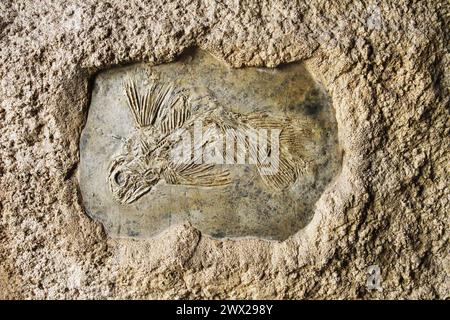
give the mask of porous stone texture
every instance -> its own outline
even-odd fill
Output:
[[[449,155],[449,2],[444,0],[412,1],[220,1],[38,1],[0,1],[0,202],[0,297],[9,299],[32,298],[329,298],[449,298]],[[319,199],[312,223],[282,243],[259,240],[215,240],[203,235],[189,223],[170,228],[158,237],[148,240],[114,239],[107,237],[101,225],[85,215],[78,189],[76,174],[79,161],[79,139],[87,114],[93,75],[114,66],[137,62],[163,63],[174,59],[189,47],[200,47],[234,67],[255,66],[272,66],[291,61],[305,61],[307,68],[328,91],[336,112],[340,143],[344,152],[342,171]],[[374,264],[380,266],[382,291],[366,289],[367,267]]]

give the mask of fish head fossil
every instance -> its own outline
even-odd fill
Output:
[[[162,159],[148,155],[135,156],[137,154],[121,154],[113,159],[109,168],[109,186],[115,199],[122,204],[129,204],[135,201],[151,190],[158,182],[160,180],[162,171],[164,167]]]

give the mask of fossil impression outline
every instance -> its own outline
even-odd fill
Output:
[[[126,140],[120,153],[112,159],[109,167],[108,178],[109,186],[115,200],[123,204],[131,204],[150,191],[159,181],[164,180],[167,184],[203,187],[225,187],[233,181],[227,166],[200,162],[195,156],[197,148],[204,148],[209,144],[218,143],[213,131],[204,133],[205,137],[201,143],[192,145],[194,157],[187,162],[179,163],[171,161],[170,153],[173,148],[181,143],[180,132],[193,132],[195,121],[200,121],[204,125],[216,127],[222,134],[227,130],[254,130],[260,128],[271,130],[275,129],[280,131],[279,140],[279,168],[275,174],[261,174],[265,166],[259,162],[255,164],[262,180],[269,190],[277,192],[287,189],[295,182],[301,173],[308,169],[308,162],[303,143],[312,139],[312,133],[308,126],[307,120],[294,119],[287,116],[274,116],[264,112],[242,114],[229,111],[217,104],[211,96],[197,98],[187,97],[185,91],[177,90],[171,85],[151,82],[144,94],[140,94],[134,81],[130,80],[123,84],[128,106],[134,119],[135,131]],[[257,157],[258,150],[253,143],[241,135],[237,135],[237,142],[245,146],[251,156]],[[271,153],[270,147],[263,152]]]

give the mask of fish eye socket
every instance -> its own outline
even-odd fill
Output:
[[[121,186],[125,185],[126,181],[126,175],[122,172],[120,171],[116,173],[114,177],[114,181],[118,184],[117,185]]]

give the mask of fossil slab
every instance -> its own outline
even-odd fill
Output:
[[[101,72],[95,79],[87,122],[81,137],[79,181],[86,211],[92,218],[100,220],[111,236],[150,237],[175,224],[190,221],[204,233],[218,238],[251,236],[269,239],[283,240],[305,226],[312,217],[315,204],[326,186],[340,169],[340,153],[337,141],[337,128],[332,106],[322,89],[315,83],[302,64],[296,63],[273,69],[261,68],[232,69],[205,52],[197,51],[185,55],[176,62],[157,66],[138,64]]]

